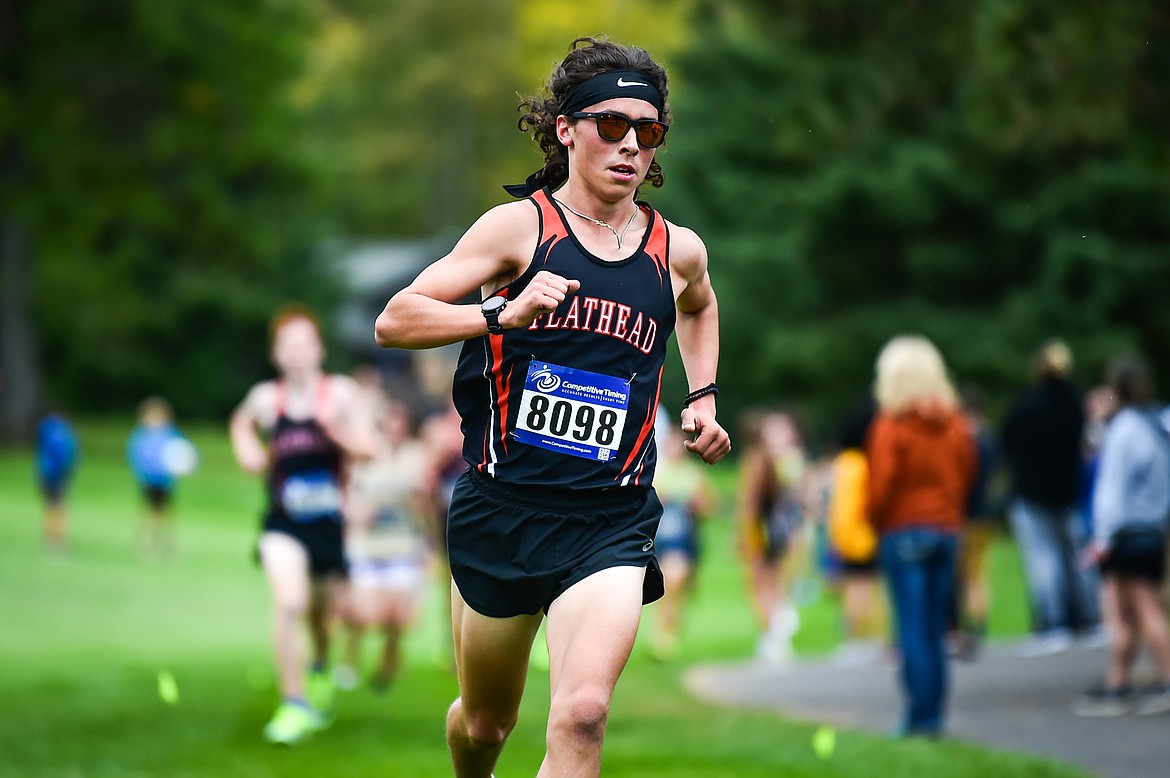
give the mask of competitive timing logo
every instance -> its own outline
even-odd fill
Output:
[[[560,377],[547,368],[542,368],[533,372],[530,378],[534,383],[536,389],[541,392],[547,394],[556,391],[560,386],[562,382]]]

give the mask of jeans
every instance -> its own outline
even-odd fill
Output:
[[[956,535],[928,528],[910,528],[887,534],[880,539],[879,558],[887,580],[894,611],[901,655],[901,678],[907,706],[901,730],[907,734],[937,735],[942,731],[948,674],[945,638],[955,593],[955,568],[958,541]]]
[[[1086,532],[1079,513],[1074,507],[1052,508],[1018,498],[1010,506],[1008,516],[1012,530],[1019,547],[1029,591],[1034,633],[1041,634],[1059,632],[1082,632],[1096,627],[1100,620],[1097,594],[1098,576],[1095,568],[1083,569],[1078,564],[1077,557],[1086,544]]]

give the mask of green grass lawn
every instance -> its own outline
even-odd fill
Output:
[[[134,550],[138,499],[123,453],[130,422],[101,421],[82,427],[83,462],[70,496],[71,553],[63,560],[45,555],[40,538],[40,504],[27,451],[0,451],[0,777],[149,776],[449,776],[443,733],[444,712],[457,690],[450,668],[440,586],[436,585],[421,621],[409,638],[403,675],[384,696],[364,688],[345,694],[333,729],[294,749],[273,748],[259,734],[277,701],[269,654],[267,589],[250,556],[261,504],[261,484],[236,470],[221,428],[189,429],[202,455],[199,471],[181,484],[176,505],[180,552],[166,563],[146,562]],[[789,722],[771,714],[711,707],[689,696],[679,680],[686,664],[750,656],[756,638],[726,517],[709,522],[705,530],[706,555],[686,629],[684,654],[675,664],[654,664],[640,644],[617,690],[606,740],[605,776],[693,778],[803,776],[932,776],[1081,776],[1078,771],[1054,763],[952,742],[898,741],[863,733],[840,733],[834,757],[821,761],[809,745],[815,725]],[[543,754],[543,728],[548,699],[546,676],[534,669],[519,722],[497,771],[498,778],[533,776]],[[992,564],[998,599],[991,630],[999,637],[1021,633],[1026,619],[1015,556],[1004,541],[994,548]],[[797,647],[804,653],[826,652],[837,643],[836,607],[828,593],[807,586]],[[160,671],[175,677],[180,699],[172,705],[159,698]],[[719,480],[730,485],[730,470],[722,469]]]

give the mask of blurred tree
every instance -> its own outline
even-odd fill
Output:
[[[331,170],[333,226],[343,235],[424,237],[443,231],[461,232],[484,210],[507,199],[500,186],[522,179],[540,164],[539,148],[517,130],[519,96],[536,92],[576,37],[610,32],[616,41],[641,45],[661,57],[679,48],[687,33],[687,17],[677,1],[599,0],[588,5],[555,0],[511,0],[489,4],[473,0],[422,2],[415,0],[318,0],[312,5],[316,30],[306,71],[293,92],[297,105],[308,111],[310,122],[303,149]],[[622,35],[628,30],[639,30],[633,40]]]
[[[1170,184],[1168,169],[1170,18],[1156,4],[1134,0],[1022,4],[990,0],[925,4],[905,0],[733,0],[697,3],[694,39],[672,75],[686,86],[673,101],[678,126],[663,159],[669,181],[662,196],[675,218],[698,229],[708,242],[724,320],[723,379],[736,390],[720,398],[726,408],[780,400],[799,404],[824,424],[870,384],[873,358],[885,340],[901,331],[918,330],[938,342],[958,377],[998,397],[1024,380],[1026,356],[1045,337],[1062,334],[1077,349],[1082,380],[1097,380],[1105,357],[1123,347],[1138,347],[1170,369],[1170,310],[1159,291],[1169,288]]]
[[[442,3],[399,0],[320,0],[313,4],[316,31],[307,70],[293,93],[297,103],[309,113],[302,151],[331,170],[330,210],[334,231],[348,236],[427,236],[462,225],[484,206],[485,193],[499,200],[498,152],[515,123],[514,2],[485,4],[471,0],[451,0]]]
[[[4,82],[0,86],[0,137],[5,159],[0,189],[6,235],[25,235],[28,240],[12,242],[30,278],[27,328],[47,371],[48,392],[60,404],[89,411],[125,406],[147,393],[166,393],[184,414],[222,413],[256,375],[255,351],[264,343],[266,318],[277,303],[293,296],[323,303],[329,296],[312,269],[309,252],[319,239],[319,173],[297,156],[289,137],[298,119],[288,89],[300,72],[311,26],[299,4],[251,0],[177,0],[171,3],[58,1],[5,4]],[[15,392],[4,392],[5,406],[15,403]]]
[[[545,0],[415,2],[404,0],[311,0],[302,4],[262,0],[155,3],[121,0],[96,5],[78,0],[3,5],[0,100],[0,180],[4,316],[0,350],[4,410],[25,419],[39,395],[37,365],[45,365],[47,392],[72,409],[96,411],[130,407],[144,392],[168,394],[184,414],[221,415],[263,370],[263,323],[275,304],[293,296],[328,306],[332,292],[315,253],[323,237],[424,237],[465,228],[482,210],[505,199],[500,185],[521,178],[538,163],[537,149],[516,130],[518,93],[534,90],[574,36],[628,28],[632,19],[646,29],[641,45],[682,38],[684,18],[665,0],[638,4],[607,0],[588,8]]]
[[[330,170],[330,225],[343,251],[348,239],[377,239],[390,235],[448,245],[485,210],[507,199],[501,185],[522,180],[541,163],[539,148],[517,128],[519,96],[538,92],[554,64],[563,58],[575,37],[612,32],[615,40],[643,45],[660,58],[679,48],[688,31],[685,3],[665,0],[606,0],[585,4],[554,0],[512,0],[486,5],[475,0],[424,2],[401,0],[319,0],[312,4],[316,30],[305,73],[292,93],[309,118],[302,151]],[[631,39],[621,34],[638,30]]]
[[[41,372],[35,353],[35,337],[28,302],[30,264],[26,230],[10,197],[25,181],[25,151],[23,139],[7,129],[3,117],[9,104],[6,86],[13,91],[23,88],[28,79],[25,63],[15,56],[21,36],[20,14],[16,4],[9,3],[0,6],[0,440],[16,440],[29,432],[40,402]]]
[[[516,131],[518,93],[532,92],[577,35],[603,34],[643,46],[671,68],[676,129],[661,153],[668,186],[640,194],[707,239],[724,320],[721,403],[725,411],[780,398],[826,420],[869,384],[873,355],[896,331],[919,330],[938,341],[961,380],[979,383],[992,398],[1022,381],[1025,357],[1041,338],[1058,333],[1072,340],[1086,383],[1117,348],[1140,347],[1160,366],[1163,386],[1170,386],[1170,311],[1161,299],[1170,285],[1169,220],[1170,16],[1149,1],[1035,3],[890,0],[601,0],[586,5],[559,0],[419,0],[173,0],[49,1],[0,4],[0,417],[7,432],[22,426],[40,393],[39,364],[48,395],[77,410],[127,409],[145,392],[169,394],[183,413],[221,416],[264,371],[264,323],[276,303],[298,297],[328,310],[334,292],[316,253],[324,237],[423,237],[462,229],[540,162],[535,147]],[[667,397],[682,396],[681,370],[668,371]]]

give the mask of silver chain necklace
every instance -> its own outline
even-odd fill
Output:
[[[605,221],[586,215],[577,211],[561,200],[557,199],[558,203],[575,215],[599,226],[609,229],[614,235],[617,241],[617,247],[620,251],[622,247],[624,238],[632,224],[639,210],[637,205],[625,227],[620,234],[615,228]]]

